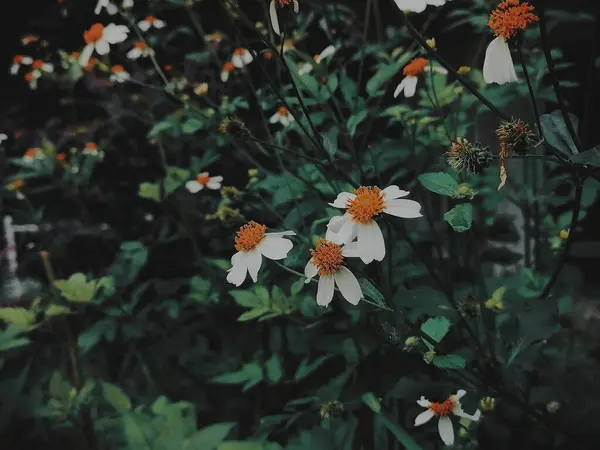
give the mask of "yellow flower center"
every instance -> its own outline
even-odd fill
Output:
[[[378,187],[366,186],[361,186],[355,191],[356,197],[352,200],[348,201],[347,206],[347,213],[351,216],[353,221],[364,224],[369,223],[376,216],[382,213],[385,207],[384,195]]]
[[[533,13],[534,7],[526,2],[521,4],[519,0],[503,0],[497,7],[490,16],[488,24],[494,32],[496,36],[502,36],[506,41],[519,32],[525,30],[529,24],[537,22],[540,19]]]
[[[341,246],[325,239],[320,239],[315,248],[310,250],[312,257],[311,262],[317,267],[319,275],[331,275],[338,272],[342,265],[343,259]]]
[[[235,239],[235,247],[237,251],[246,252],[253,250],[262,240],[265,236],[266,227],[251,220],[250,222],[240,228]]]
[[[456,402],[453,397],[449,397],[448,399],[440,403],[436,403],[432,402],[428,409],[434,413],[438,417],[446,417],[450,415],[453,411],[456,405]]]
[[[415,58],[408,64],[404,68],[402,73],[406,76],[411,76],[415,77],[422,73],[429,62],[427,58]]]

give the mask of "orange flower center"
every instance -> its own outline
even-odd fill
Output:
[[[223,67],[223,71],[225,72],[229,72],[233,70],[234,70],[235,67],[232,62],[226,62]]]
[[[291,3],[292,5],[292,0],[277,0],[280,7],[282,7],[282,8],[290,5]]]
[[[150,24],[152,25],[157,19],[155,17],[151,16],[147,16],[144,20]]]
[[[60,162],[64,162],[66,159],[67,155],[64,153],[58,153],[60,154],[56,154],[55,159]]]
[[[97,150],[97,144],[93,142],[88,142],[90,143],[86,143],[85,148],[85,149],[95,151]]]
[[[18,180],[14,180],[10,185],[10,186],[13,190],[17,190],[21,189],[24,185],[24,181],[21,179],[16,179]]]
[[[79,52],[71,52],[69,56],[74,59],[78,59],[80,56]]]
[[[125,71],[123,66],[121,65],[117,65],[113,66],[112,69],[111,69],[113,73],[123,73]]]
[[[89,71],[91,71],[95,66],[98,62],[97,58],[90,58],[87,65],[85,66],[84,70]]]
[[[288,39],[284,41],[284,49],[288,49],[288,50],[294,47],[294,45],[293,40],[289,39]]]
[[[253,250],[262,240],[265,236],[266,227],[253,221],[251,221],[240,228],[235,239],[235,247],[237,251],[246,252]]]
[[[142,41],[138,41],[134,43],[134,48],[139,49],[143,49],[147,48],[147,45]]]
[[[20,64],[23,60],[23,55],[16,55],[15,57],[14,55],[13,62],[15,64]]]
[[[104,27],[101,23],[97,23],[92,25],[89,30],[84,31],[84,40],[87,44],[91,44],[95,43],[101,39],[102,39],[104,31]]]
[[[25,158],[32,158],[36,157],[38,153],[38,149],[36,148],[30,148],[28,149],[27,149],[24,155]]]
[[[29,82],[31,82],[35,80],[35,74],[33,72],[29,72],[24,75],[24,79]]]
[[[503,0],[491,14],[489,20],[488,24],[494,32],[496,36],[502,36],[506,41],[519,32],[524,31],[529,24],[537,22],[540,19],[533,13],[534,7],[526,2],[521,4],[519,0]]]
[[[32,64],[32,68],[38,70],[42,68],[44,64],[45,64],[43,60],[34,60]]]
[[[281,106],[278,110],[278,114],[280,115],[287,116],[289,113],[288,109],[284,106]]]
[[[236,48],[233,54],[236,56],[241,56],[245,55],[246,51],[244,48]]]
[[[206,173],[202,173],[197,176],[196,180],[199,184],[203,185],[207,185],[208,184],[210,180],[210,176]]]
[[[432,411],[436,416],[441,417],[446,417],[450,415],[453,411],[456,405],[456,401],[451,397],[443,402],[439,403],[431,403],[428,409]]]
[[[347,212],[351,216],[353,221],[364,224],[371,222],[374,217],[382,213],[385,207],[384,196],[381,190],[377,187],[366,186],[361,186],[355,191],[356,197],[347,203]]]
[[[22,41],[24,45],[28,45],[29,43],[37,41],[37,37],[32,35],[28,35],[23,38]]]
[[[415,77],[421,74],[425,69],[425,68],[429,62],[427,58],[415,58],[408,64],[404,68],[402,73],[406,76],[411,76]]]
[[[320,239],[315,248],[310,250],[312,257],[311,262],[317,267],[319,275],[331,275],[338,272],[342,265],[343,260],[342,249],[340,245],[324,239]]]

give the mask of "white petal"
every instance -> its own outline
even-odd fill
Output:
[[[462,405],[458,401],[455,407],[452,412],[455,415],[462,418],[465,418],[472,421],[476,421],[480,420],[481,412],[478,408],[473,415],[467,413],[462,409]]]
[[[271,236],[265,236],[261,242],[257,247],[257,251],[267,258],[274,260],[280,260],[286,258],[293,245],[292,241],[284,238]]]
[[[422,214],[420,213],[421,205],[417,202],[412,200],[398,199],[386,201],[386,206],[384,210],[385,213],[398,217],[405,218],[415,218],[422,217]]]
[[[42,66],[42,70],[46,71],[47,72],[52,72],[54,67],[53,66],[51,63],[46,63]]]
[[[280,115],[279,113],[275,113],[274,115],[270,117],[269,122],[269,123],[274,124],[278,122],[279,122]]]
[[[134,60],[139,58],[141,56],[142,52],[141,50],[137,48],[132,48],[126,55],[128,59],[130,59]]]
[[[359,242],[355,241],[345,245],[342,249],[342,255],[345,257],[360,257],[360,252],[359,248],[358,243]]]
[[[223,181],[223,176],[219,176],[221,175],[218,176],[210,177],[210,181],[221,182]]]
[[[486,83],[497,83],[501,85],[508,82],[514,82],[518,81],[508,43],[500,36],[491,41],[487,48],[484,61],[483,70],[484,79]]]
[[[262,256],[260,252],[256,249],[246,252],[245,252],[244,256],[246,265],[249,273],[253,281],[256,282],[258,277],[258,273],[262,263]]]
[[[434,413],[430,410],[428,409],[418,415],[415,419],[414,426],[419,426],[425,423],[426,423],[434,417]]]
[[[270,233],[266,233],[265,232],[266,236],[276,237],[291,236],[295,236],[296,234],[297,233],[291,230],[286,230],[288,231],[276,232]]]
[[[342,266],[338,272],[333,275],[335,281],[343,297],[352,305],[357,305],[363,296],[362,291],[357,279],[348,268]]]
[[[298,71],[298,75],[302,76],[309,73],[313,70],[313,65],[309,63],[303,63],[300,67]]]
[[[337,50],[333,45],[329,45],[320,53],[319,58],[320,60],[324,60],[323,59],[334,55]]]
[[[162,20],[156,19],[153,24],[155,28],[160,29],[166,26],[166,22]]]
[[[416,90],[418,82],[418,77],[411,76],[407,76],[403,81],[405,82],[404,87],[404,93],[405,97],[409,98],[413,96],[416,92]]]
[[[466,395],[466,390],[460,389],[462,390],[458,390],[456,394],[455,393],[453,397],[458,401],[459,400]]]
[[[98,41],[97,41],[95,45],[96,52],[100,55],[104,55],[108,54],[110,50],[110,46],[108,41],[103,39],[102,39]]]
[[[33,60],[32,58],[28,56],[24,56],[22,59],[22,64],[29,65],[33,62]]]
[[[232,64],[237,68],[242,68],[244,67],[244,63],[241,56],[237,55],[233,55],[231,59]]]
[[[318,283],[317,294],[317,304],[321,306],[328,306],[332,299],[334,294],[334,279],[332,275],[321,275]]]
[[[227,281],[239,287],[245,280],[247,272],[247,268],[243,261],[237,262],[228,270],[228,274],[226,278]]]
[[[386,252],[384,237],[378,224],[374,220],[366,224],[357,224],[358,246],[361,260],[366,264],[368,264],[374,260],[381,261],[384,259]]]
[[[406,77],[402,79],[402,80],[397,86],[394,92],[393,97],[396,98],[403,92],[406,86],[406,82],[407,78]]]
[[[203,186],[195,180],[191,180],[186,183],[185,186],[188,191],[192,193],[196,193],[203,189]]]
[[[382,191],[385,196],[386,200],[387,201],[407,196],[411,192],[402,190],[396,185],[390,185]]]
[[[253,57],[251,53],[248,51],[247,51],[243,54],[242,59],[245,65],[252,63],[251,62],[253,61]]]
[[[347,214],[340,216],[335,216],[331,218],[327,225],[327,232],[338,233],[346,221],[350,220],[350,216]],[[329,240],[329,238],[325,239]]]
[[[454,431],[452,423],[449,417],[441,417],[438,422],[438,428],[440,436],[443,442],[447,445],[452,445],[454,442]]]
[[[293,9],[296,14],[299,12],[299,2],[297,0],[293,0]]]
[[[282,124],[285,128],[286,127],[290,125],[290,121],[288,117],[286,116],[281,116],[280,120],[281,126]]]
[[[111,3],[107,3],[109,4],[106,7],[106,9],[109,15],[114,15],[118,13],[118,10],[117,6]]]
[[[17,74],[19,70],[20,66],[19,64],[13,64],[10,69],[10,73],[13,75]]]
[[[112,23],[104,28],[103,38],[111,44],[114,44],[122,42],[127,39],[127,35],[129,32],[129,28],[124,25],[116,25]]]
[[[427,408],[431,405],[431,402],[428,400],[423,396],[421,396],[421,398],[416,402],[421,406]]]
[[[305,281],[307,283],[314,277],[318,274],[318,269],[316,265],[314,265],[311,261],[313,260],[309,260],[305,267],[304,273],[307,278]]]
[[[96,15],[100,13],[103,7],[106,7],[108,3],[108,0],[98,0],[97,4],[94,10],[94,12]]]
[[[229,72],[225,71],[221,72],[221,81],[224,83],[228,81],[229,77]]]
[[[275,0],[271,0],[269,11],[271,23],[274,31],[277,35],[280,35],[280,30],[277,13],[276,8]]]
[[[220,181],[216,181],[212,180],[207,183],[206,187],[213,190],[217,190],[221,188],[221,183]]]
[[[327,233],[326,238],[340,245],[350,243],[356,238],[357,234],[357,223],[352,221],[349,216],[345,215],[346,219],[337,233],[333,231]],[[327,238],[328,234],[332,239]]]
[[[442,66],[436,65],[432,65],[431,69],[432,71],[441,74],[446,75],[448,74],[448,70]]]
[[[145,32],[146,31],[150,28],[150,24],[147,21],[143,20],[138,23],[138,27],[141,28],[139,29]]]
[[[88,65],[89,60],[94,50],[94,45],[92,44],[88,44],[83,50],[80,56],[79,63],[80,65],[84,67]]]
[[[335,199],[333,203],[329,203],[329,205],[334,207],[341,208],[347,208],[347,203],[355,199],[356,195],[352,193],[347,192],[343,192],[339,194],[338,195],[336,199]]]
[[[399,9],[403,11],[410,11],[419,13],[425,11],[427,4],[426,0],[394,0]]]

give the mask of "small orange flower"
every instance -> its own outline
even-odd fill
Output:
[[[145,42],[141,41],[136,41],[134,44],[134,48],[142,50],[147,48],[147,46]],[[166,71],[166,68],[165,69]]]
[[[37,37],[33,35],[28,35],[22,38],[22,44],[24,45],[28,45],[38,40],[38,37]]]
[[[41,69],[44,65],[46,63],[42,60],[38,59],[33,61],[32,66],[33,69],[37,70]]]
[[[262,240],[265,237],[266,227],[254,221],[251,221],[240,228],[235,239],[235,247],[238,252],[247,252],[253,250]]]
[[[70,58],[75,59],[79,59],[80,55],[80,53],[78,52],[71,52],[69,55]]]
[[[223,66],[222,72],[229,72],[235,69],[235,67],[232,62],[226,62]]]
[[[100,24],[101,23],[96,23],[91,26],[89,30],[84,31],[84,40],[86,44],[93,44],[102,39],[104,32],[104,25]]]
[[[278,109],[278,113],[281,115],[285,115],[286,117],[289,113],[289,110],[284,106],[282,106]]]
[[[242,48],[236,48],[233,53],[233,55],[238,56],[244,56],[246,52],[246,49]]]
[[[15,55],[13,58],[13,64],[21,64],[23,62],[24,56],[25,55]]]
[[[208,184],[210,180],[210,176],[206,173],[201,173],[201,174],[197,176],[196,180],[199,184],[204,186]]]
[[[111,71],[116,74],[125,72],[125,70],[123,66],[121,65],[114,65],[116,66],[112,66]]]
[[[31,83],[31,82],[35,81],[36,78],[34,73],[33,72],[29,72],[24,75],[24,78],[26,81]]]
[[[488,24],[494,32],[496,36],[500,36],[507,40],[515,36],[516,34],[525,30],[529,24],[535,23],[540,19],[532,12],[535,8],[526,2],[520,3],[520,0],[503,0],[491,14],[489,20]]]
[[[411,76],[415,77],[421,74],[425,69],[429,62],[428,59],[419,57],[414,59],[408,64],[404,68],[402,73],[406,76]]]

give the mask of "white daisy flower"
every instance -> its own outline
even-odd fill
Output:
[[[128,59],[132,60],[136,60],[142,57],[147,57],[153,54],[152,48],[151,50],[144,41],[136,41],[133,47],[126,55]]]
[[[275,114],[269,119],[269,123],[274,124],[279,123],[285,127],[289,126],[295,119],[290,113],[288,109],[284,106],[281,106]]]
[[[453,415],[473,421],[479,421],[481,414],[479,409],[472,415],[465,413],[462,408],[460,400],[467,392],[464,390],[459,390],[456,394],[452,395],[442,403],[431,402],[422,396],[417,402],[421,406],[428,409],[416,417],[414,425],[419,426],[426,423],[434,417],[439,417],[438,428],[441,439],[447,445],[452,445],[454,442],[454,431],[452,422],[449,416]]]
[[[102,10],[102,9],[106,9],[107,13],[111,15],[114,15],[118,13],[118,7],[112,3],[108,0],[98,0],[97,4],[94,10],[95,14],[99,14]]]
[[[111,74],[109,80],[114,83],[122,83],[127,81],[131,79],[131,75],[126,71],[122,65],[116,65],[111,67]]]
[[[247,49],[243,48],[236,48],[231,59],[231,63],[237,68],[242,68],[249,64],[253,61],[253,57]]]
[[[293,40],[289,39],[286,39],[283,44],[283,54],[284,54],[290,51],[295,50],[295,48]]]
[[[29,84],[30,89],[35,90],[36,90],[38,85],[38,81],[37,81],[41,76],[41,72],[39,71],[33,71],[25,74],[24,77],[25,81]]]
[[[10,69],[10,73],[13,75],[17,74],[22,64],[23,65],[31,65],[33,61],[32,57],[21,55],[16,55],[13,57],[13,61]]]
[[[147,31],[152,27],[157,28],[155,29],[160,29],[166,26],[166,23],[162,20],[158,19],[153,16],[146,16],[142,21],[138,22],[138,26],[141,30],[145,32]]]
[[[0,144],[1,144],[6,140],[8,139],[8,135],[4,133],[0,133]]]
[[[257,282],[258,272],[262,263],[262,256],[274,260],[281,260],[286,258],[293,245],[292,241],[283,237],[297,234],[292,231],[288,231],[272,233],[266,233],[266,227],[253,221],[251,221],[240,228],[235,239],[235,247],[237,251],[231,258],[232,267],[228,270],[227,281],[239,287],[244,281],[248,273],[253,281]]]
[[[277,11],[277,4],[281,8],[289,8],[291,5],[293,10],[296,14],[299,12],[299,4],[297,0],[271,0],[269,13],[272,26],[274,31],[277,35],[281,35]]]
[[[98,151],[98,145],[94,142],[90,142],[86,143],[82,152],[84,155],[89,156],[101,156],[102,153]]]
[[[312,72],[313,68],[313,65],[309,63],[306,62],[301,64],[298,67],[298,75],[302,76],[311,72]]]
[[[33,148],[28,148],[25,152],[22,158],[23,162],[32,162],[35,160],[40,160],[45,158],[43,151],[39,148],[31,147]]]
[[[132,0],[123,0],[122,7],[124,9],[129,9],[133,7],[134,5],[134,1]]]
[[[334,45],[329,45],[320,53],[314,56],[313,58],[316,63],[316,64],[320,64],[320,62],[326,58],[333,56],[336,53],[337,49]]]
[[[217,190],[221,188],[221,184],[223,180],[223,176],[218,176],[210,177],[208,172],[203,172],[198,175],[195,180],[188,181],[185,185],[189,192],[194,194],[200,191],[206,187],[207,188],[213,190]]]
[[[34,60],[32,63],[32,67],[33,71],[38,73],[37,74],[38,78],[42,75],[42,72],[51,73],[53,72],[54,68],[52,64],[51,63],[47,63],[42,60]]]
[[[420,13],[424,11],[428,5],[435,6],[441,6],[445,4],[447,0],[394,0],[399,9],[406,12],[413,12]]]
[[[418,76],[430,67],[429,59],[419,57],[414,59],[404,67],[403,72],[405,77],[397,87],[394,92],[393,96],[395,98],[403,92],[405,97],[412,97],[416,92],[418,81]],[[430,68],[435,72],[447,75],[447,70],[441,66],[433,65]]]
[[[236,68],[232,62],[226,62],[223,66],[220,76],[220,78],[223,83],[227,82],[230,76],[230,73]]]
[[[398,186],[392,185],[382,190],[378,187],[368,186],[361,186],[354,193],[342,192],[330,206],[347,209],[346,213],[342,216],[332,217],[327,226],[326,239],[341,244],[349,244],[356,238],[360,258],[367,265],[374,260],[381,261],[385,257],[386,249],[382,232],[374,218],[383,213],[402,218],[414,218],[423,217],[420,212],[421,206],[418,202],[400,198],[409,195],[408,191],[400,190]]]
[[[483,68],[484,79],[487,84],[496,83],[501,85],[506,83],[517,82],[518,80],[511,54],[507,41],[502,36],[498,36],[487,46]]]
[[[84,40],[87,44],[81,54],[79,62],[81,66],[86,67],[91,56],[95,50],[100,55],[104,55],[110,53],[110,45],[125,41],[129,32],[129,28],[124,25],[116,25],[112,23],[106,26],[106,27],[98,22],[84,32]]]
[[[343,297],[352,305],[357,305],[363,296],[361,288],[357,279],[348,268],[343,265],[344,257],[358,257],[358,246],[354,243],[343,247],[336,243],[321,238],[314,249],[310,249],[312,257],[305,267],[306,284],[315,276],[319,274],[319,279],[317,291],[317,303],[321,306],[328,306],[332,299],[334,294],[335,285],[337,285]]]

